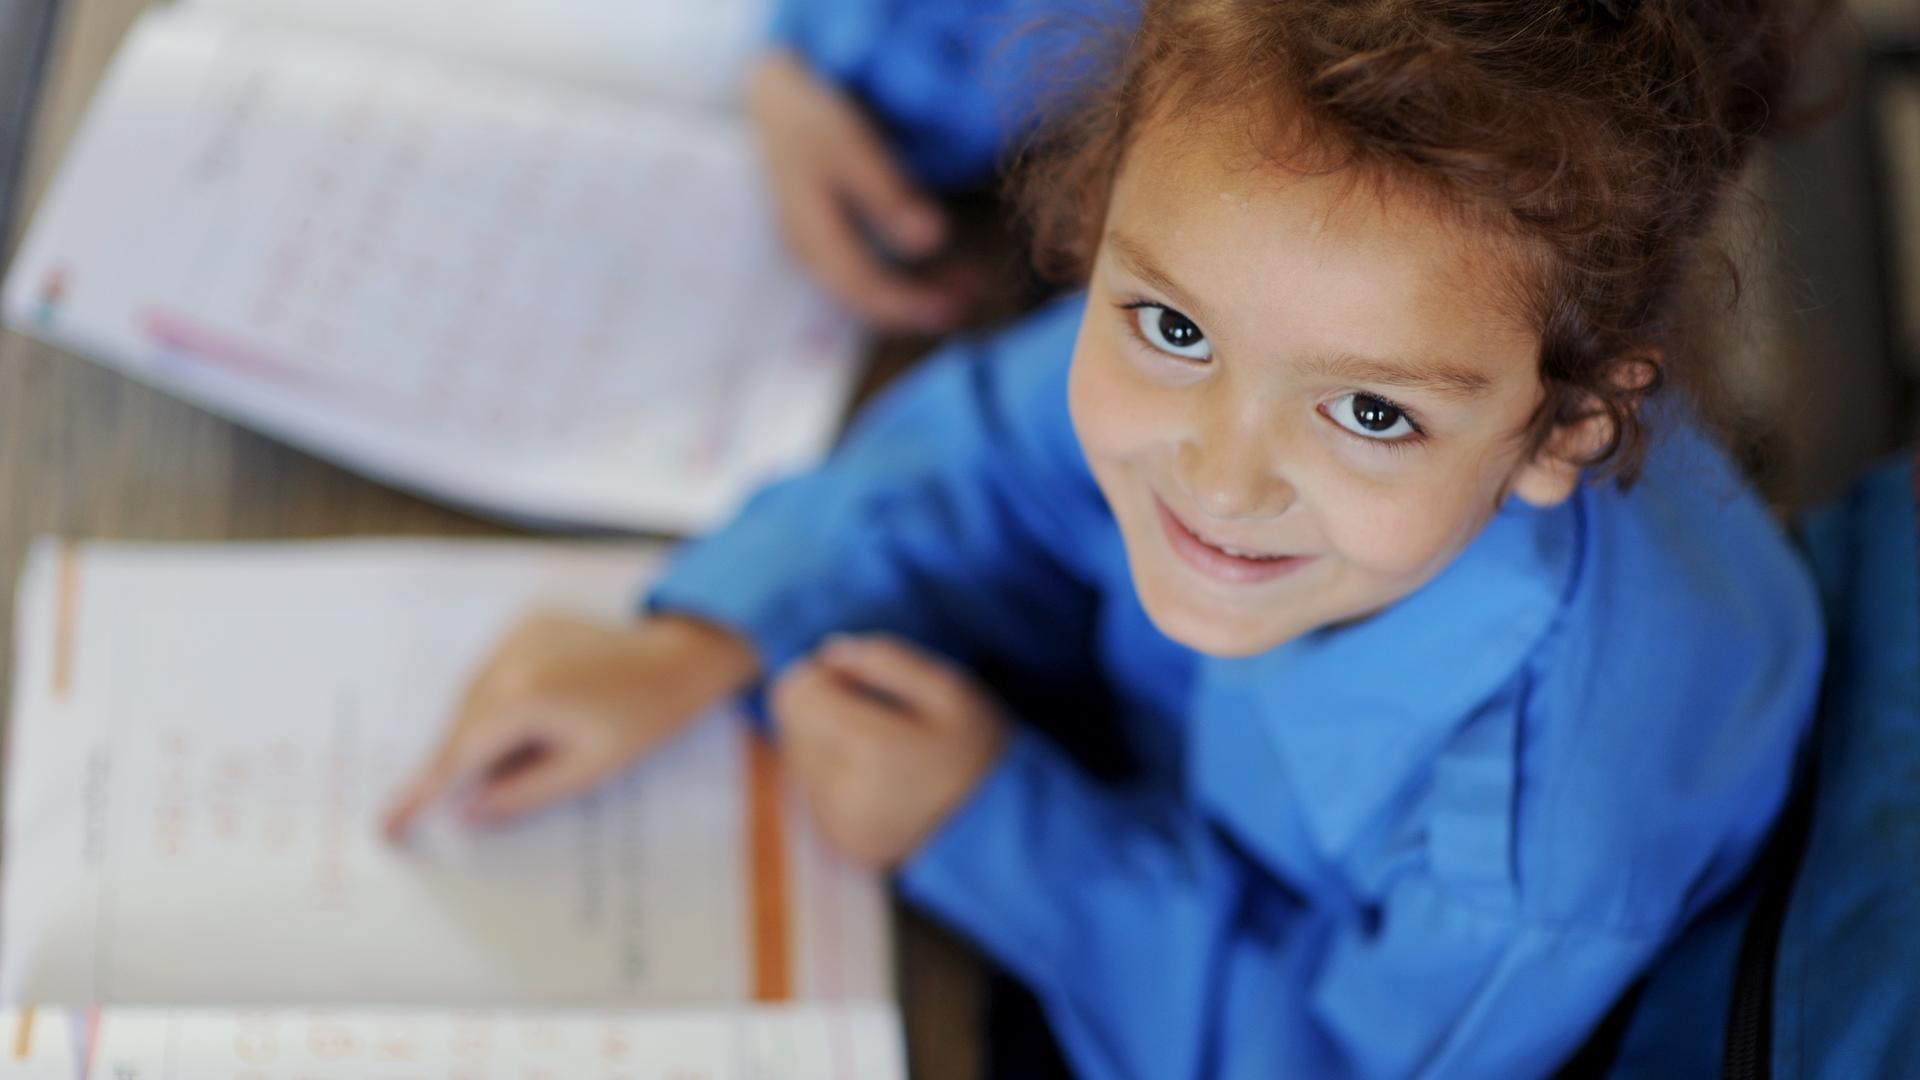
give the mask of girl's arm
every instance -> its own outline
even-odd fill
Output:
[[[668,617],[619,626],[568,614],[535,614],[522,619],[471,677],[450,724],[432,755],[392,797],[383,824],[390,839],[401,840],[429,804],[457,794],[461,816],[476,824],[504,822],[562,798],[586,792],[670,738],[714,704],[738,692],[756,678],[761,668],[749,645],[724,630],[689,619]]]
[[[872,405],[841,446],[819,469],[763,490],[721,531],[683,547],[647,599],[651,611],[682,613],[728,629],[752,643],[765,675],[774,676],[832,631],[887,631],[967,666],[1041,677],[1086,670],[1096,601],[1084,563],[1100,538],[1111,538],[1112,524],[1078,450],[1067,415],[1065,379],[1082,303],[1077,299],[1055,304],[995,337],[949,345]]]
[[[594,785],[665,740],[715,701],[757,686],[833,630],[891,630],[971,665],[987,663],[1013,676],[1051,677],[1085,668],[1094,596],[1062,563],[1096,527],[1103,505],[1079,458],[1066,417],[1064,381],[1080,308],[1068,301],[991,340],[949,348],[875,406],[826,466],[763,492],[727,529],[684,547],[650,599],[656,617],[625,627],[549,618],[530,620],[507,639],[476,675],[452,726],[432,758],[395,796],[386,823],[399,838],[424,807],[452,791],[461,793],[466,814],[500,822]]]

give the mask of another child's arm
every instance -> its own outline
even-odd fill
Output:
[[[1126,0],[859,0],[780,0],[771,23],[771,49],[749,79],[747,101],[768,170],[783,231],[795,256],[844,301],[879,324],[929,331],[951,330],[979,294],[979,280],[963,272],[911,272],[941,253],[950,225],[931,193],[986,188],[1036,119],[1047,82],[1060,79],[1062,65],[1037,60],[1043,53],[1075,53],[1072,39],[1096,26],[1105,32],[1129,24],[1134,12]]]
[[[940,204],[921,190],[892,153],[881,133],[848,95],[817,77],[795,53],[776,49],[759,62],[749,81],[746,104],[758,135],[784,237],[793,255],[839,298],[875,324],[934,333],[951,329],[961,319],[971,298],[971,283],[954,276],[921,280],[902,271],[901,262],[933,258],[947,241],[948,221]]]
[[[1029,59],[1044,31],[1060,34],[1057,16],[1093,6],[1092,0],[891,0],[778,0],[771,22],[770,43],[803,62],[812,73],[857,103],[890,138],[890,149],[902,172],[927,188],[952,191],[986,185],[1033,118],[1031,102],[1043,88],[1036,81],[1051,74]],[[1121,8],[1109,0],[1097,16],[1113,21]]]

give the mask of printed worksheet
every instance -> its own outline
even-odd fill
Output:
[[[375,43],[492,65],[513,73],[601,89],[628,99],[659,98],[712,107],[736,105],[750,60],[764,46],[770,0],[460,0],[182,0],[198,10],[291,27],[333,33]]]
[[[328,1011],[179,1009],[21,1010],[0,1012],[0,1080],[366,1080],[641,1080],[896,1080],[905,1076],[899,1026],[891,1009],[878,1005],[790,1004],[728,1008],[664,1009],[646,1012],[387,1010]]]
[[[0,998],[39,1005],[643,1005],[891,1001],[891,930],[882,884],[825,851],[763,744],[731,710],[713,714],[603,789],[513,826],[484,830],[428,819],[404,847],[388,844],[378,829],[381,809],[441,736],[467,678],[517,615],[542,609],[622,617],[658,556],[633,549],[477,543],[341,542],[231,546],[39,545],[20,588],[0,905]]]
[[[187,8],[149,13],[122,48],[7,277],[4,309],[10,324],[367,474],[480,511],[527,522],[688,532],[717,523],[766,480],[810,463],[831,443],[854,386],[862,344],[856,325],[784,253],[752,139],[738,116],[501,78],[489,68]]]

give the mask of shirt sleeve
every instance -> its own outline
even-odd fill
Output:
[[[1096,0],[780,0],[772,21],[771,41],[798,53],[818,75],[852,94],[873,112],[910,171],[923,183],[937,189],[952,190],[983,185],[1037,117],[1052,77],[1041,72],[1056,67],[1090,24],[1078,9]],[[1098,0],[1119,10],[1119,0]]]
[[[1663,936],[1535,924],[1463,903],[1427,872],[1408,871],[1376,907],[1309,906],[1174,795],[1112,787],[1087,776],[1038,735],[1022,728],[980,789],[901,870],[904,895],[967,934],[1035,991],[1075,1067],[1089,1077],[1415,1076],[1458,1077],[1543,1075],[1570,1057],[1654,954]]]
[[[765,488],[721,531],[683,546],[647,599],[651,610],[685,612],[729,628],[752,640],[768,673],[777,671],[830,631],[888,631],[979,669],[1003,661],[1022,671],[1085,667],[1095,590],[1073,567],[1077,539],[1096,529],[1105,512],[1069,427],[1065,383],[1080,304],[1064,301],[999,334],[946,347],[874,403],[821,468]]]

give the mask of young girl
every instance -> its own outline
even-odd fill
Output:
[[[1677,286],[1695,262],[1701,233],[1783,89],[1795,24],[1782,1],[1151,0],[1113,79],[1028,162],[1026,192],[1047,249],[1086,270],[1088,288],[1003,333],[948,348],[876,404],[822,469],[767,489],[726,529],[685,549],[630,628],[541,619],[519,629],[480,676],[442,752],[395,809],[396,832],[425,800],[464,783],[475,820],[508,818],[621,769],[714,701],[769,680],[778,742],[827,836],[854,857],[896,869],[905,896],[961,929],[1034,989],[1076,1069],[1090,1076],[1540,1075],[1562,1063],[1681,928],[1740,877],[1780,804],[1820,673],[1821,635],[1807,575],[1723,455],[1658,387],[1694,374],[1677,351]],[[1096,767],[1064,749],[1091,730],[1131,767]]]

